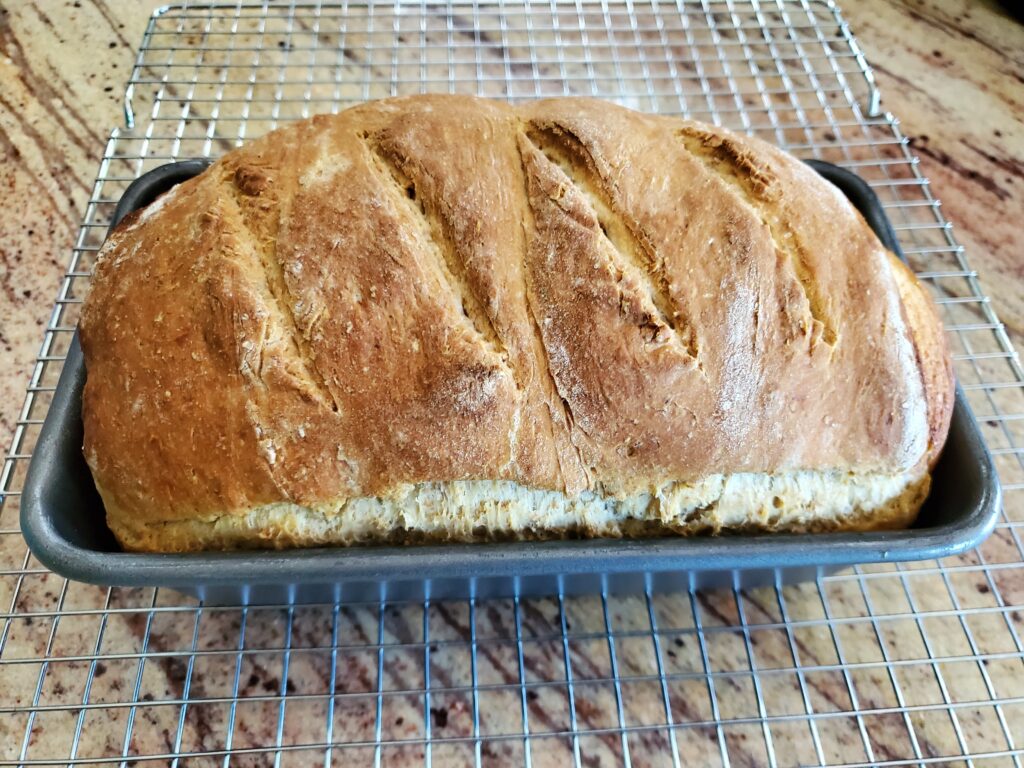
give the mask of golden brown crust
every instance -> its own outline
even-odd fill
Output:
[[[955,393],[955,381],[951,356],[935,304],[916,277],[902,261],[890,253],[890,261],[917,356],[927,404],[929,433],[927,460],[929,469],[933,468],[944,446],[952,415]]]
[[[236,516],[277,503],[336,510],[353,498],[395,498],[421,483],[505,481],[574,498],[587,492],[625,500],[652,485],[747,473],[774,476],[796,471],[899,475],[918,468],[929,445],[940,446],[946,425],[940,327],[922,293],[910,290],[878,241],[842,195],[801,163],[765,143],[700,124],[644,115],[588,99],[553,99],[517,107],[466,97],[426,96],[382,101],[288,126],[227,155],[113,232],[102,252],[80,327],[88,374],[84,398],[85,452],[117,532],[120,522],[155,526]]]

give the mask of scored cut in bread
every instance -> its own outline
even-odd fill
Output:
[[[909,525],[926,497],[930,471],[948,430],[954,388],[950,358],[933,305],[916,278],[886,250],[842,194],[795,158],[761,141],[691,121],[646,115],[593,99],[550,99],[517,106],[462,96],[417,96],[373,102],[285,127],[234,151],[119,224],[102,248],[79,328],[88,373],[83,399],[86,457],[104,502],[109,526],[125,549],[151,551],[307,546],[364,542],[641,535],[734,531],[865,530]]]

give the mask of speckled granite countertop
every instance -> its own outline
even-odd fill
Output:
[[[820,720],[814,749],[830,763],[911,758],[904,717],[893,708],[915,705],[916,754],[959,754],[957,743],[1006,748],[994,735],[1009,730],[1024,745],[1024,711],[1005,705],[995,716],[991,707],[964,708],[957,720],[932,707],[951,700],[967,702],[1024,695],[1024,668],[1016,657],[1021,617],[993,599],[993,582],[1008,605],[1024,604],[1024,580],[1017,569],[988,574],[967,570],[944,579],[935,568],[903,577],[745,592],[658,597],[650,607],[642,598],[614,599],[605,614],[597,598],[566,603],[567,624],[575,638],[563,647],[557,600],[524,601],[518,627],[510,601],[486,606],[471,624],[465,603],[377,615],[375,608],[345,610],[339,618],[322,609],[195,612],[161,591],[155,613],[147,590],[117,590],[98,631],[101,591],[39,573],[19,583],[16,611],[41,615],[6,625],[0,660],[37,658],[46,648],[62,657],[43,679],[36,663],[0,667],[0,713],[24,705],[41,678],[40,701],[57,707],[36,722],[29,753],[66,755],[79,727],[79,758],[120,754],[128,709],[101,705],[126,701],[132,686],[146,692],[138,709],[132,749],[149,753],[222,749],[226,720],[235,723],[235,747],[322,741],[331,663],[338,665],[331,737],[335,742],[375,741],[377,688],[398,692],[422,687],[425,673],[446,692],[433,698],[426,723],[419,695],[396,693],[384,700],[382,739],[416,738],[429,725],[447,736],[472,734],[468,646],[472,625],[481,651],[474,668],[485,689],[479,700],[482,735],[520,733],[526,711],[534,732],[566,730],[564,664],[568,658],[578,678],[574,712],[594,734],[580,748],[586,765],[619,762],[624,744],[601,729],[614,729],[616,707],[605,621],[623,634],[617,645],[617,671],[635,681],[619,692],[626,717],[635,722],[660,722],[666,702],[686,719],[738,718],[751,720],[723,734],[705,726],[678,733],[680,748],[698,764],[718,757],[723,739],[734,764],[765,764],[759,716],[783,716],[771,724],[776,761],[802,763],[811,749],[805,725],[783,719],[806,711],[842,713],[867,705],[879,712],[866,723],[844,715]],[[158,3],[46,2],[0,5],[0,349],[0,445],[9,445],[25,386],[110,127],[120,123],[123,89],[149,14]],[[1024,27],[989,2],[849,2],[844,13],[874,68],[886,107],[897,115],[1015,345],[1024,343],[1024,261],[1017,238],[1024,206]],[[665,733],[653,729],[630,738],[634,764],[664,764],[670,745]],[[25,717],[0,714],[0,762],[18,757]],[[985,652],[990,677],[979,678],[977,662],[899,667],[898,660]],[[562,765],[572,760],[571,743],[553,738],[533,750],[533,765]],[[523,763],[522,741],[501,739],[484,745],[483,761]],[[83,701],[82,686],[101,638],[106,661],[91,667],[93,709],[60,709],[60,702]],[[986,544],[986,562],[1015,563],[1020,550],[999,535]],[[460,764],[473,757],[471,743],[434,751],[435,764]],[[385,752],[384,764],[423,763],[422,745]],[[910,619],[877,623],[874,615],[905,615],[910,608],[929,611],[928,634]],[[202,697],[183,714],[175,707],[146,706],[153,698]],[[965,623],[954,611],[977,608],[968,623],[979,648],[964,648]],[[374,761],[370,750],[335,755],[342,765]],[[46,611],[72,610],[49,639]],[[654,615],[662,634],[660,655],[653,653],[647,630]],[[719,698],[708,701],[703,670],[718,674]],[[0,571],[0,605],[11,600],[10,571]],[[285,640],[297,649],[284,670],[278,650]],[[744,635],[731,629],[746,620],[767,627]],[[665,689],[658,682],[657,659],[674,678]],[[157,656],[143,667],[137,658],[141,645]],[[307,765],[301,753],[286,753],[284,764]],[[520,702],[520,663],[531,686]],[[757,679],[744,671],[752,667],[780,672]],[[277,693],[292,696],[285,719]],[[815,669],[797,679],[794,663]],[[825,616],[848,622],[829,630]],[[390,650],[377,657],[378,637]],[[249,654],[236,655],[241,637]],[[698,617],[707,633],[694,634]]]

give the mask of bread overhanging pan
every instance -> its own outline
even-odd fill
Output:
[[[104,585],[173,587],[215,603],[274,603],[300,601],[407,599],[640,589],[690,588],[727,584],[749,585],[812,579],[822,572],[857,563],[943,558],[973,548],[993,529],[1000,506],[1000,489],[992,461],[961,389],[957,389],[948,441],[933,475],[933,487],[914,527],[900,532],[729,535],[717,537],[551,541],[166,554],[140,554],[121,551],[105,523],[104,510],[82,452],[81,399],[86,372],[76,334],[38,441],[22,495],[21,526],[32,552],[45,566],[68,578]],[[894,232],[877,197],[861,178],[829,163],[811,161],[813,168],[845,193],[887,247],[902,257]],[[165,165],[142,176],[127,189],[116,210],[112,226],[129,212],[144,207],[176,184],[203,171],[208,161],[195,160]]]

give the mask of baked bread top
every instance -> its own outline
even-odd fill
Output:
[[[83,406],[86,457],[109,509],[150,524],[213,517],[285,501],[316,508],[354,497],[392,497],[419,483],[476,479],[508,480],[530,488],[625,497],[666,481],[691,482],[715,474],[834,470],[857,474],[905,472],[933,460],[944,440],[952,404],[952,376],[940,326],[922,286],[884,248],[843,195],[802,163],[764,142],[696,122],[646,115],[591,99],[551,99],[518,106],[461,96],[420,96],[379,101],[287,126],[230,153],[116,227],[101,252],[79,327],[88,371]]]

